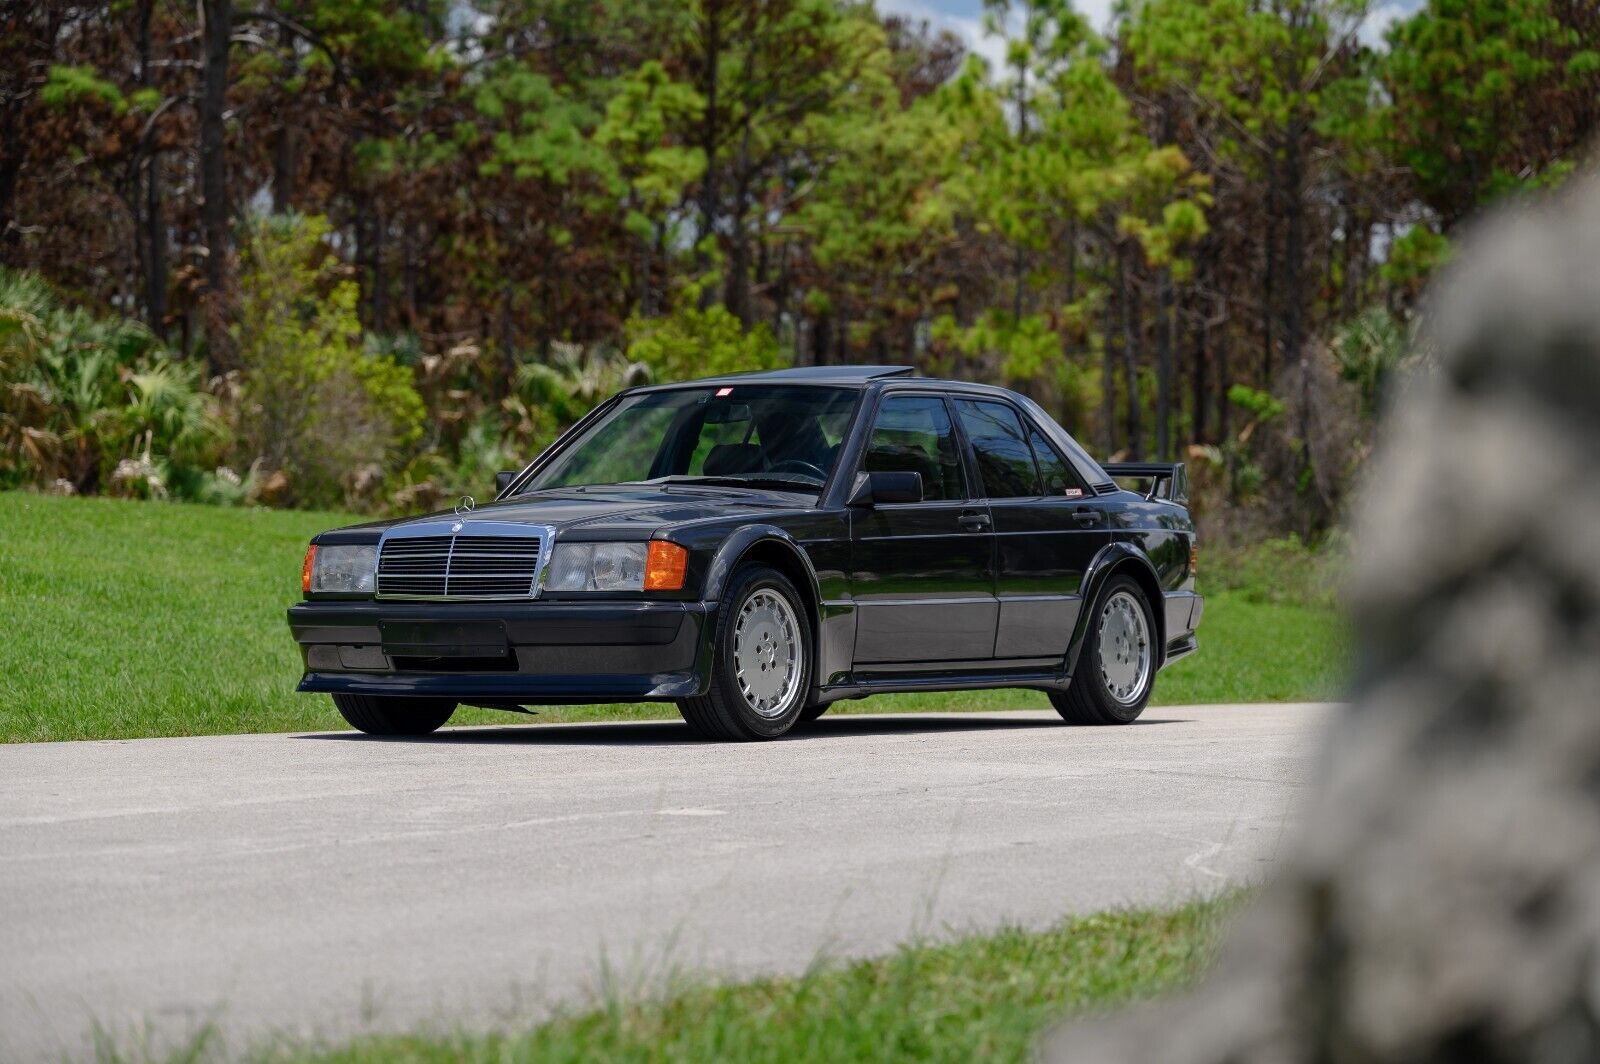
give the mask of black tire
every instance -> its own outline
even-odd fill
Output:
[[[734,572],[716,614],[711,682],[707,694],[678,700],[678,708],[685,721],[702,737],[723,742],[774,739],[788,732],[801,717],[810,688],[814,657],[810,622],[802,599],[789,579],[776,569],[754,564]],[[765,711],[758,711],[739,683],[734,663],[736,630],[741,612],[752,599],[763,593],[776,594],[786,602],[792,615],[794,644],[799,648],[798,682],[791,692],[786,679],[781,690],[772,696],[777,703]]]
[[[798,717],[797,723],[808,723],[819,718],[829,710],[833,703],[826,702],[815,704],[808,704],[802,709]]]
[[[423,736],[435,731],[449,720],[457,706],[455,702],[443,699],[377,696],[340,693],[331,695],[335,706],[351,726],[367,734],[382,736]]]
[[[1149,602],[1139,585],[1129,577],[1119,576],[1109,581],[1095,601],[1083,647],[1069,687],[1065,692],[1050,692],[1051,702],[1063,719],[1074,725],[1103,725],[1128,724],[1139,717],[1149,700],[1160,659],[1159,633]],[[1130,696],[1118,699],[1100,666],[1101,616],[1116,595],[1130,597],[1142,615],[1147,641],[1148,664],[1145,669],[1135,671],[1144,673],[1139,689]]]

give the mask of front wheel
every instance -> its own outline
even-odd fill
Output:
[[[706,695],[678,700],[678,707],[686,722],[703,737],[720,740],[774,739],[788,731],[800,718],[810,686],[812,663],[810,629],[800,595],[784,574],[767,566],[748,566],[735,573],[717,613],[713,644],[713,665],[710,685]]]
[[[833,703],[827,702],[807,704],[801,711],[798,717],[798,723],[808,723],[819,718],[829,710]]]
[[[1135,720],[1144,710],[1152,690],[1157,663],[1156,628],[1150,606],[1138,584],[1128,577],[1115,577],[1109,583],[1096,601],[1084,645],[1068,690],[1049,694],[1052,704],[1067,722],[1082,725],[1126,724]]]
[[[332,698],[337,709],[351,726],[368,734],[383,736],[423,736],[435,731],[449,720],[457,706],[455,702],[442,699],[374,696],[343,693],[334,693]]]

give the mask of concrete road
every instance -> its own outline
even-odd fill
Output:
[[[819,957],[876,954],[914,936],[941,937],[1010,922],[1043,927],[1072,912],[1172,902],[1263,876],[1291,833],[1295,799],[1312,773],[1325,706],[1158,707],[1132,728],[1067,728],[1051,713],[826,717],[788,742],[739,746],[692,742],[680,723],[540,726],[450,730],[428,740],[379,740],[339,733],[0,746],[0,1061],[81,1056],[94,1026],[123,1043],[168,1046],[208,1024],[235,1050],[267,1037],[340,1038],[361,1031],[524,1023],[607,988],[646,993],[675,971],[737,975],[803,969]]]

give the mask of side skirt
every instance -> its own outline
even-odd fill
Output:
[[[927,665],[913,666],[883,665],[864,667],[850,674],[847,682],[821,688],[815,693],[818,700],[825,703],[885,693],[903,693],[1012,688],[1022,688],[1049,691],[1066,689],[1071,680],[1059,658],[1014,660],[1002,663],[986,662],[949,663],[930,671]]]

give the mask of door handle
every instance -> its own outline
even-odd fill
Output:
[[[964,514],[959,517],[958,522],[965,531],[982,531],[990,526],[990,517],[985,514]]]
[[[1101,523],[1101,514],[1098,510],[1087,508],[1081,508],[1072,512],[1074,518],[1081,526],[1093,526]]]

